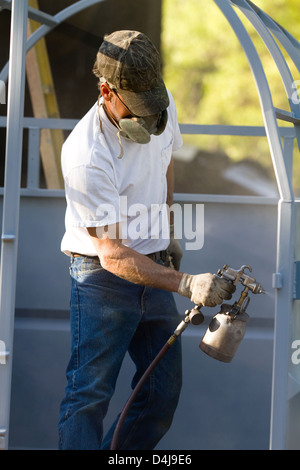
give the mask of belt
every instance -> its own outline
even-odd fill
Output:
[[[152,253],[145,255],[154,261],[160,261],[160,260],[164,262],[167,260],[167,251],[165,250],[157,252],[153,253]]]
[[[165,250],[145,255],[154,261],[158,261],[161,260],[164,262],[166,261],[167,257],[167,251]],[[97,256],[91,256],[74,252],[73,252],[70,254],[74,257],[84,257],[90,259],[99,259],[99,257]]]
[[[74,257],[82,257],[92,259],[98,259],[99,261],[99,257],[97,256],[91,256],[87,255],[74,252],[71,252],[71,255]]]

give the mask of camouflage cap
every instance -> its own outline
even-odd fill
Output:
[[[137,31],[123,30],[105,36],[104,40],[99,49],[96,62],[97,76],[106,78],[107,82],[113,85],[120,94],[128,107],[132,112],[138,116],[146,116],[156,114],[166,109],[169,104],[169,98],[161,73],[160,60],[160,56],[156,48],[146,35]]]

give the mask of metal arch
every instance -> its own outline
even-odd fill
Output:
[[[283,151],[281,143],[273,104],[271,94],[264,70],[257,52],[244,26],[230,4],[230,0],[214,0],[217,5],[220,9],[234,31],[246,55],[255,80],[262,109],[265,126],[272,157],[280,197],[286,200],[293,200],[293,191],[291,183],[289,179],[286,166],[283,155]]]
[[[295,38],[284,28],[249,0],[247,2],[257,14],[281,44],[284,48],[293,62],[299,72],[300,72],[300,45],[299,41]]]
[[[28,6],[28,17],[41,23],[46,24],[52,25],[54,22],[53,17],[41,11],[34,8]],[[11,0],[0,0],[0,11],[3,9],[7,9],[11,10],[12,3]]]
[[[254,8],[250,5],[248,0],[231,0],[232,3],[239,7],[239,8],[254,27],[264,42],[274,60],[285,88],[291,112],[291,116],[282,110],[275,109],[276,116],[285,120],[291,120],[294,124],[299,150],[300,148],[300,105],[293,99],[293,95],[297,94],[293,87],[294,81],[293,77],[282,53],[265,23],[256,12]],[[296,44],[296,39],[294,39],[294,43]],[[300,45],[298,42],[299,47],[300,49]]]
[[[273,58],[276,64],[284,85],[289,102],[291,110],[296,113],[299,111],[299,104],[298,106],[293,102],[292,97],[293,91],[292,85],[294,81],[291,73],[282,53],[279,48],[277,44],[264,23],[254,10],[249,4],[247,0],[230,0],[236,5],[237,5],[247,18],[252,24],[258,33],[261,37]]]
[[[42,25],[33,33],[29,37],[26,42],[26,52],[35,45],[38,41],[52,30],[61,23],[72,16],[89,7],[107,0],[80,0],[66,8],[53,16],[47,15],[46,23]],[[0,80],[6,82],[8,77],[9,62],[3,67],[3,68],[0,74]],[[43,21],[43,16],[41,16],[39,21]],[[5,0],[6,4],[8,3],[8,0]],[[31,8],[31,12],[35,11]],[[32,13],[30,17],[33,17]]]

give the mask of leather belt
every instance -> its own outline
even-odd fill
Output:
[[[99,257],[97,256],[91,256],[83,254],[72,252],[71,251],[71,255],[74,257],[83,257],[91,259],[98,259],[99,261]]]
[[[153,253],[152,253],[145,255],[154,261],[158,261],[163,260],[161,261],[165,262],[167,258],[167,251],[165,250],[157,252]]]
[[[145,255],[154,261],[158,261],[161,260],[164,262],[165,262],[167,258],[167,254],[166,250],[165,250]],[[99,259],[99,257],[97,256],[91,256],[74,252],[73,252],[70,254],[74,257],[83,257],[91,259]]]

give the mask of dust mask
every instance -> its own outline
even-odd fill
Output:
[[[133,116],[120,119],[118,123],[116,123],[120,131],[120,135],[133,141],[140,144],[147,144],[150,140],[150,136],[153,135],[157,136],[161,134],[164,130],[166,126],[168,118],[167,109],[158,114],[142,117]]]

